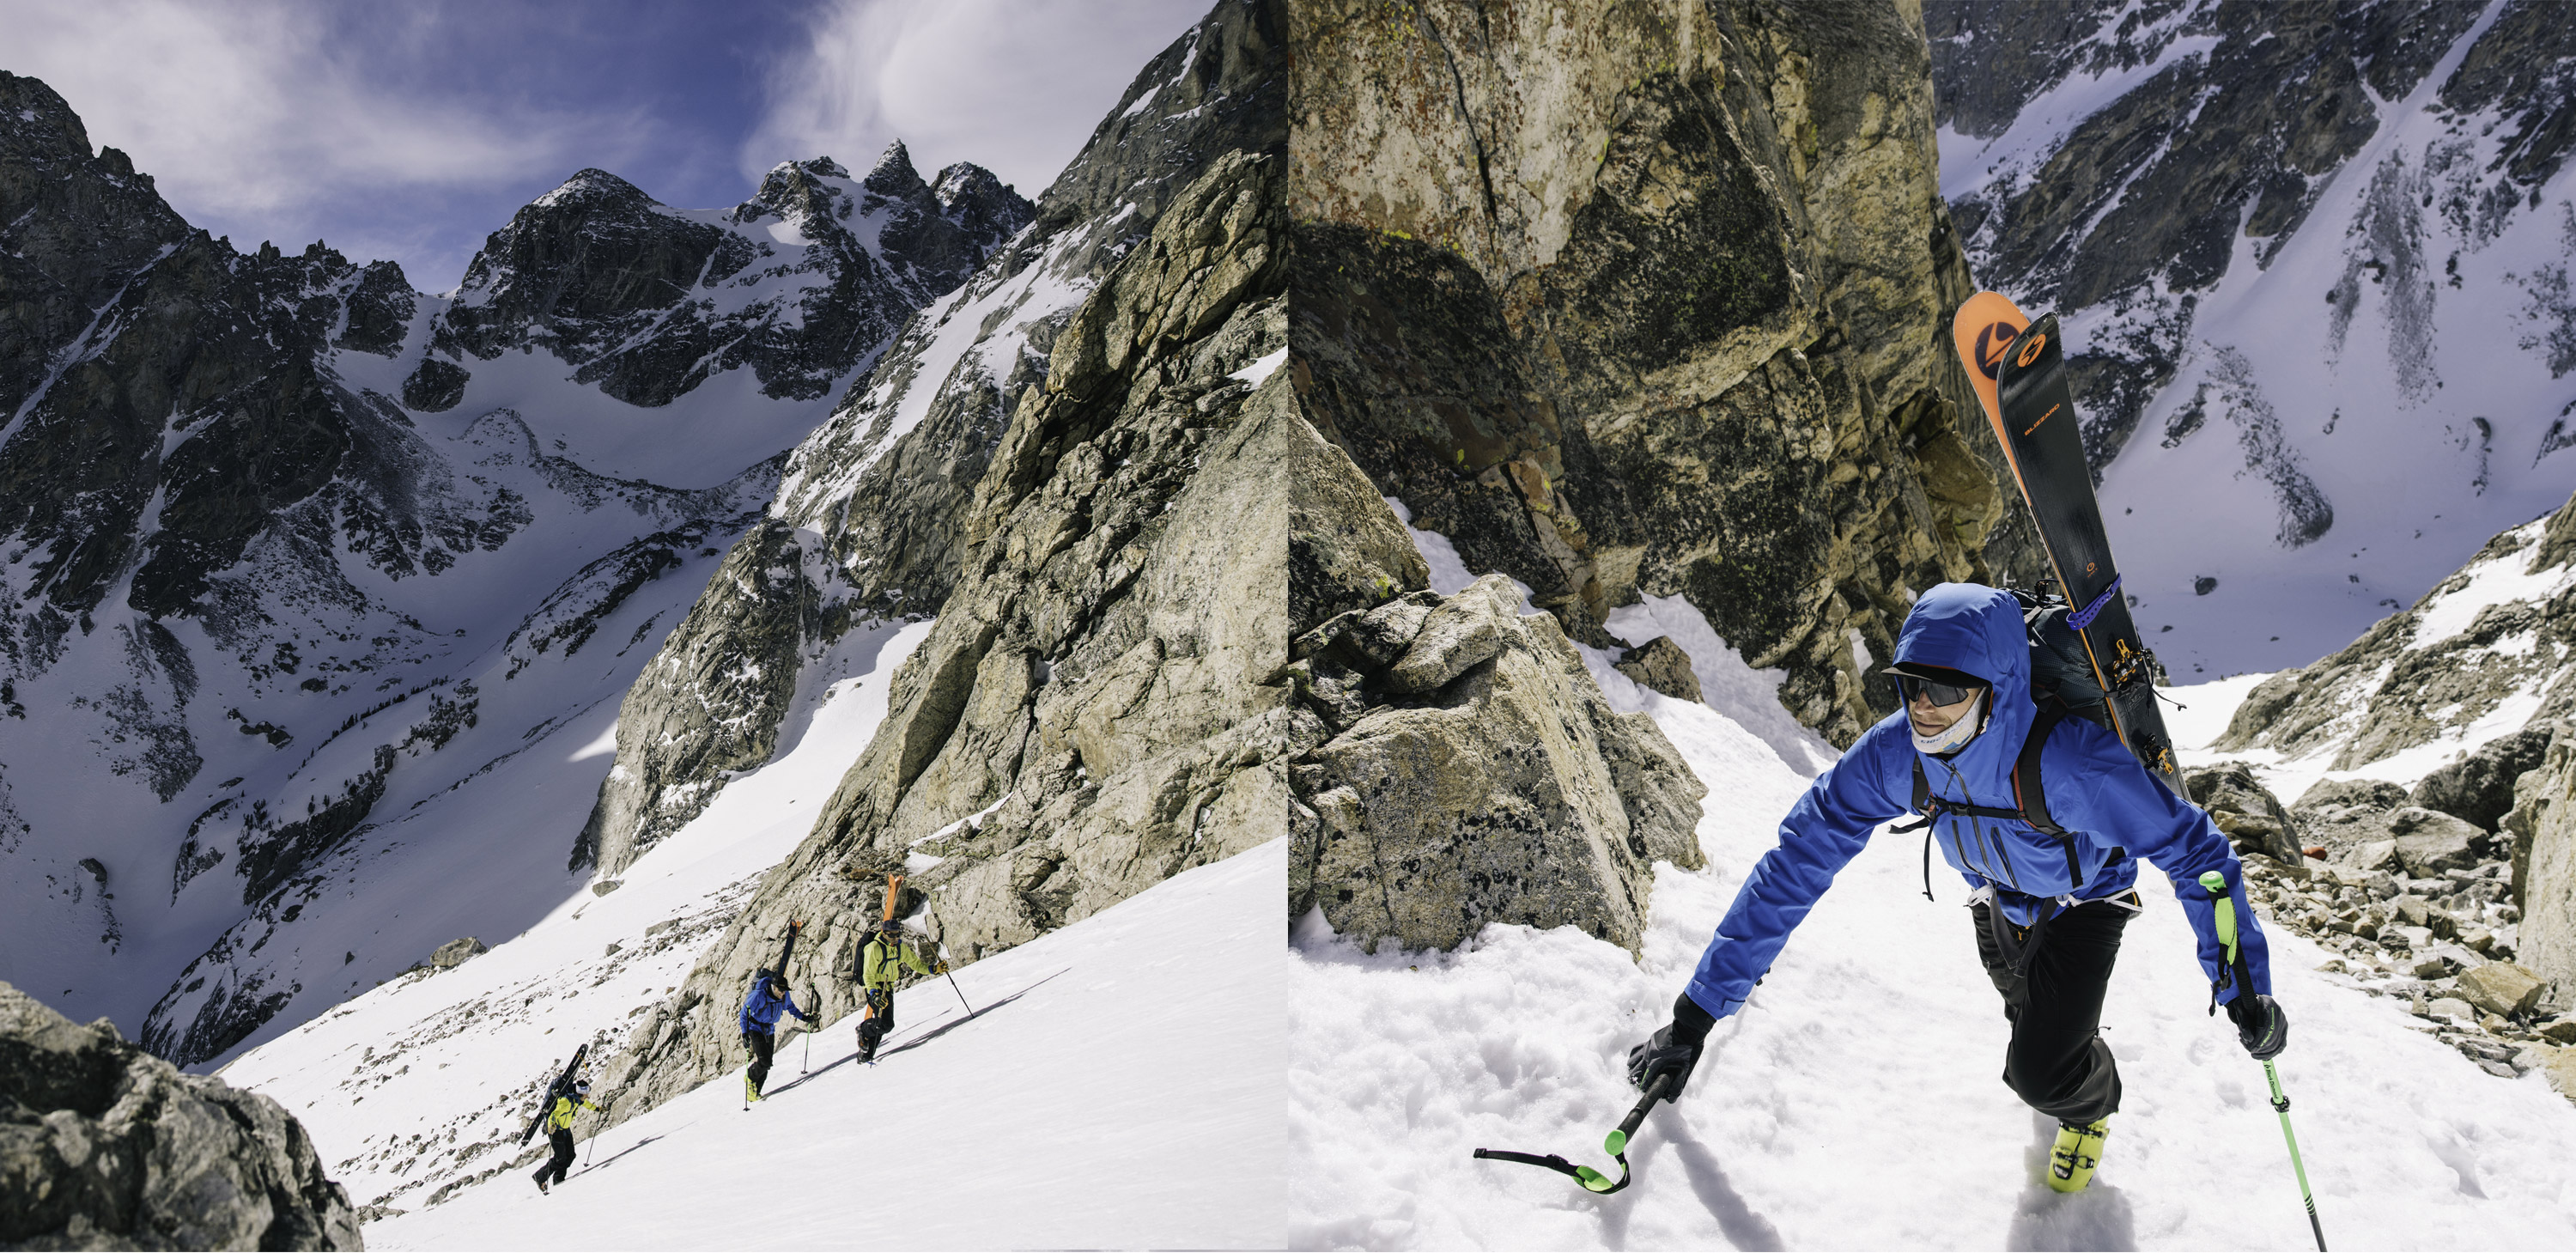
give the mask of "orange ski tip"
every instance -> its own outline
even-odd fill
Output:
[[[2009,299],[1991,290],[1977,293],[1961,305],[1953,318],[1954,347],[1990,423],[2000,437],[1998,378],[2003,359],[2013,341],[2030,325],[2030,319]]]

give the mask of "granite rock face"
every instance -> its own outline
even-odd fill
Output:
[[[734,998],[791,918],[808,919],[807,942],[825,968],[847,968],[882,899],[884,873],[909,868],[913,876],[901,907],[961,962],[972,962],[1098,912],[1174,874],[1284,836],[1293,723],[1285,682],[1289,520],[1297,468],[1316,443],[1296,412],[1290,371],[1255,367],[1286,347],[1282,156],[1276,146],[1215,154],[1055,335],[1043,388],[1023,393],[960,526],[961,568],[929,635],[893,676],[886,719],[824,806],[807,841],[774,871],[663,1008],[667,1028],[606,1064],[613,1118],[626,1119],[735,1063]],[[836,983],[822,993],[825,1020],[853,1009],[851,990]]]
[[[1331,736],[1296,758],[1289,916],[1317,908],[1334,930],[1372,951],[1390,940],[1407,949],[1453,949],[1490,923],[1573,927],[1635,951],[1639,946],[1657,859],[1695,870],[1705,864],[1694,831],[1705,790],[1646,714],[1614,712],[1551,615],[1520,616],[1511,582],[1492,574],[1446,600],[1415,593],[1373,609],[1347,611],[1297,638],[1290,673],[1307,717]]]
[[[2522,912],[2518,953],[2521,964],[2559,986],[2576,992],[2576,804],[2576,734],[2562,733],[2553,738],[2539,767],[2523,776],[2517,787],[2518,805],[2504,824],[2514,832],[2511,891]]]
[[[1298,225],[1291,330],[1308,417],[1421,527],[1448,536],[1471,571],[1509,573],[1576,640],[1605,648],[1604,616],[1644,594],[1684,596],[1751,665],[1788,669],[1781,699],[1801,721],[1844,745],[1895,705],[1893,690],[1855,655],[1888,656],[1914,587],[2036,573],[2035,551],[1997,489],[2001,459],[1946,343],[1948,315],[1972,290],[1935,178],[1932,99],[1923,33],[1907,6],[1856,2],[1793,7],[1724,3],[1665,11],[1602,2],[1539,12],[1450,1],[1409,7],[1401,21],[1363,3],[1297,4],[1291,211]]]
[[[1284,123],[1274,65],[1279,19],[1269,6],[1227,2],[1144,67],[1086,146],[1027,215],[975,210],[1029,225],[992,248],[964,284],[905,324],[876,366],[835,405],[829,418],[793,451],[764,527],[740,541],[701,602],[670,636],[620,710],[617,761],[572,857],[612,873],[709,805],[734,773],[766,762],[822,689],[845,675],[899,625],[940,612],[968,555],[963,524],[1018,405],[1044,386],[1057,337],[1081,301],[1144,239],[1176,196],[1225,153],[1262,147]],[[990,197],[990,175],[944,173],[936,190],[961,222]]]
[[[105,1021],[79,1027],[6,983],[0,983],[0,1244],[25,1249],[363,1249],[357,1216],[344,1189],[324,1176],[321,1159],[301,1124],[273,1100],[208,1077],[187,1075],[120,1038]]]

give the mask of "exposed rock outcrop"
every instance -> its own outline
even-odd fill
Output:
[[[2034,551],[1997,488],[2000,459],[1946,342],[1947,316],[1972,290],[1937,187],[1926,45],[1906,5],[1720,3],[1659,10],[1602,2],[1539,11],[1444,0],[1410,7],[1399,22],[1371,5],[1321,0],[1296,6],[1294,338],[1308,417],[1422,528],[1446,534],[1472,571],[1511,574],[1573,639],[1605,648],[1604,615],[1647,594],[1684,596],[1751,665],[1787,669],[1781,700],[1804,722],[1843,744],[1896,705],[1887,681],[1858,663],[1855,645],[1888,657],[1914,587],[2035,572]]]
[[[1704,789],[1646,714],[1614,712],[1551,616],[1518,614],[1518,593],[1506,578],[1491,574],[1446,600],[1420,592],[1339,615],[1297,638],[1289,672],[1307,714],[1332,736],[1297,757],[1288,909],[1292,918],[1318,907],[1334,930],[1373,951],[1388,939],[1412,949],[1452,949],[1491,923],[1576,927],[1634,951],[1639,946],[1657,859],[1695,870],[1705,864],[1694,833]]]
[[[1278,146],[1216,155],[1055,336],[1043,390],[1024,392],[959,529],[965,559],[931,634],[894,676],[885,721],[824,807],[811,834],[695,966],[661,1016],[666,1026],[605,1067],[621,1120],[735,1063],[734,998],[790,918],[807,919],[806,944],[826,968],[847,968],[881,901],[882,872],[910,868],[920,923],[966,963],[1098,912],[1173,874],[1285,836],[1292,724],[1285,683],[1291,468],[1313,438],[1296,413],[1290,371],[1257,366],[1286,349],[1284,231]],[[853,1008],[850,987],[825,985],[825,1019]]]
[[[28,1249],[363,1249],[358,1219],[344,1190],[328,1179],[303,1126],[273,1100],[208,1077],[187,1075],[120,1038],[106,1020],[79,1027],[6,983],[0,983],[0,1245]]]
[[[2511,880],[2513,897],[2522,910],[2518,960],[2542,977],[2576,994],[2576,803],[2576,731],[2563,731],[2551,740],[2540,766],[2523,776],[2517,786],[2517,807],[2505,822],[2514,834]]]
[[[1143,68],[1080,154],[1039,200],[1029,226],[993,250],[960,290],[924,309],[793,454],[764,528],[739,542],[704,598],[670,637],[620,709],[617,760],[573,857],[612,872],[705,809],[735,773],[765,763],[807,702],[896,625],[941,611],[969,552],[962,526],[1014,412],[1045,380],[1057,336],[1079,303],[1151,230],[1169,204],[1223,154],[1270,144],[1283,125],[1284,84],[1274,81],[1279,18],[1271,6],[1229,0]]]
[[[2576,501],[2553,514],[2495,536],[2469,563],[2407,608],[2382,619],[2351,645],[2300,670],[2274,675],[2249,693],[2214,748],[2226,753],[2264,746],[2294,757],[2332,750],[2334,770],[2353,770],[2412,747],[2460,736],[2528,693],[2541,698],[2521,726],[2534,727],[2576,714],[2576,667],[2568,659],[2576,643],[2576,567],[2568,564],[2569,551],[2541,543],[2546,533],[2576,521]],[[2505,774],[2533,753],[2531,740],[2513,740],[2423,781],[2423,799],[2468,808],[2471,822],[2491,824]],[[2520,587],[2519,596],[2492,591],[2499,582]]]
[[[2241,762],[2227,762],[2185,770],[2183,779],[2191,800],[2209,812],[2214,822],[2242,852],[2262,852],[2284,863],[2301,861],[2304,844],[2290,810],[2262,785],[2251,769]]]

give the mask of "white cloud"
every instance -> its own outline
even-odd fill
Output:
[[[1203,17],[1214,0],[831,0],[812,19],[809,45],[774,68],[769,80],[769,110],[742,147],[742,171],[754,179],[779,161],[829,155],[862,171],[890,141],[902,138],[925,175],[953,161],[974,161],[1034,199],[1071,159],[1144,64]]]
[[[495,103],[440,98],[397,86],[360,58],[400,52],[333,39],[327,12],[277,0],[212,5],[178,0],[0,0],[0,66],[43,79],[70,102],[96,144],[124,149],[183,214],[215,226],[239,218],[306,220],[319,202],[358,194],[491,186],[536,175],[557,177],[614,155],[616,120],[536,115]]]

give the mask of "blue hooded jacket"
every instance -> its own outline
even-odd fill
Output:
[[[1989,680],[1993,688],[1985,728],[1946,761],[1916,752],[1903,710],[1871,727],[1817,779],[1781,823],[1779,844],[1758,861],[1717,929],[1686,990],[1696,1004],[1720,1019],[1736,1011],[1799,923],[1878,826],[1911,811],[1913,766],[1919,759],[1934,795],[1957,803],[2015,809],[2010,773],[2039,712],[2031,695],[2027,637],[2018,602],[2006,592],[1973,584],[1941,584],[1918,598],[1899,636],[1897,662],[1946,667]],[[2067,851],[2056,838],[2017,820],[1945,815],[1932,829],[1941,856],[1974,887],[1992,885],[2008,919],[2027,927],[2046,898],[2100,899],[2128,891],[2144,858],[2166,874],[2197,937],[2200,962],[2214,983],[2224,962],[2211,897],[2197,879],[2212,869],[2223,874],[2234,900],[2241,951],[2257,993],[2270,993],[2266,941],[2245,899],[2240,863],[2206,813],[2175,796],[2140,765],[2109,729],[2070,717],[2052,729],[2039,764],[2049,814],[2073,839],[2081,885],[2069,880]]]
[[[774,1034],[777,1022],[783,1013],[793,1014],[801,1020],[811,1022],[811,1016],[793,1006],[791,998],[770,995],[766,979],[756,979],[739,1013],[740,1029],[744,1033]]]

